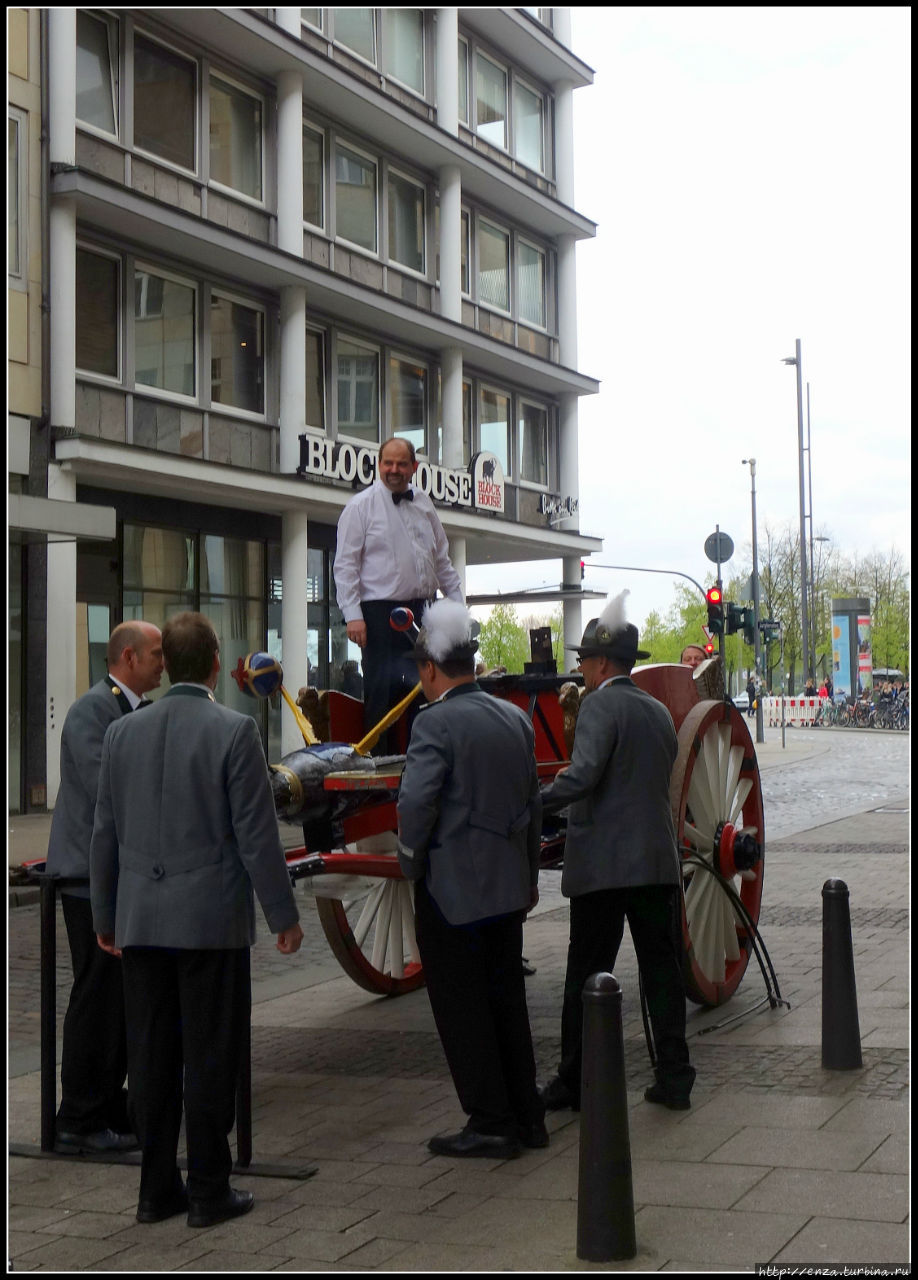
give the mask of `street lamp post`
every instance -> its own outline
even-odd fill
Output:
[[[758,567],[757,544],[756,491],[755,483],[756,463],[755,458],[743,459],[743,465],[749,465],[751,478],[752,549],[752,569],[753,603],[755,622],[754,645],[754,661],[757,677],[762,680],[761,661],[761,635],[759,627],[760,611],[760,596]],[[756,700],[756,743],[764,743],[764,715],[763,700],[760,694]]]
[[[798,436],[800,547],[801,605],[802,658],[804,684],[808,674],[811,674],[809,635],[808,587],[805,513],[806,499],[804,456],[802,369],[801,341],[797,338],[795,346],[795,357],[783,358],[784,364],[796,366],[796,383]]]

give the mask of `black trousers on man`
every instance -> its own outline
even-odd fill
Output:
[[[184,1102],[187,1154],[187,1187],[190,1200],[205,1203],[219,1201],[228,1191],[232,1160],[228,1138],[235,1119],[235,1100],[241,1053],[251,1009],[249,948],[210,950],[125,946],[123,956],[130,1081],[130,1111],[142,1152],[140,1200],[163,1206],[173,1198],[181,1181],[176,1158]]]
[[[129,1132],[126,1089],[127,1061],[122,970],[121,962],[98,947],[89,898],[63,892],[61,898],[74,979],[64,1023],[61,1068],[62,1098],[57,1117],[57,1128],[63,1132],[85,1135],[109,1128],[119,1133]]]
[[[583,1014],[582,995],[584,983],[595,972],[613,972],[627,917],[644,988],[657,1056],[656,1073],[658,1082],[673,1097],[688,1098],[696,1073],[690,1062],[685,1036],[686,1017],[680,934],[680,887],[676,885],[653,885],[597,891],[570,898],[570,935],[562,1011],[560,1080],[579,1098],[581,1086]]]
[[[523,911],[467,925],[451,926],[445,919],[422,881],[415,882],[415,913],[416,933],[433,1015],[462,1109],[468,1114],[468,1128],[482,1134],[517,1137],[520,1126],[529,1127],[544,1119],[544,1107],[538,1095],[535,1067],[522,964]]]
[[[414,641],[407,633],[395,631],[390,625],[391,611],[398,607],[407,607],[412,611],[416,624],[420,626],[427,599],[420,598],[408,600],[377,600],[361,601],[361,609],[367,629],[367,642],[362,654],[364,714],[364,729],[369,732],[417,683],[417,667],[411,656]],[[382,736],[374,751],[377,755],[395,753],[403,749],[393,728]],[[410,723],[412,716],[410,707],[405,723]]]

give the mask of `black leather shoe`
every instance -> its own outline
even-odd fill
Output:
[[[467,1128],[455,1134],[447,1136],[436,1136],[429,1140],[428,1149],[434,1154],[457,1157],[476,1157],[498,1159],[512,1159],[520,1156],[522,1147],[519,1139],[501,1135],[484,1135]]]
[[[68,1151],[91,1153],[122,1152],[137,1150],[140,1145],[135,1135],[130,1133],[119,1134],[107,1128],[90,1133],[79,1134],[62,1131],[56,1132],[56,1146]]]
[[[574,1111],[580,1111],[580,1098],[557,1076],[539,1089],[539,1095],[547,1110],[556,1110],[568,1108]]]
[[[139,1200],[136,1216],[136,1220],[141,1223],[156,1223],[188,1211],[189,1203],[187,1193],[184,1188],[180,1192],[176,1192],[172,1198],[163,1202],[151,1200]]]
[[[214,1201],[190,1201],[187,1222],[188,1227],[193,1228],[208,1227],[244,1215],[252,1209],[254,1204],[254,1194],[248,1191],[238,1191],[231,1189],[221,1199]]]
[[[671,1095],[661,1084],[657,1083],[645,1089],[644,1097],[646,1101],[660,1105],[672,1110],[688,1110],[691,1106],[688,1096]]]
[[[524,1147],[532,1149],[545,1148],[549,1146],[549,1135],[543,1120],[519,1126],[519,1137]]]

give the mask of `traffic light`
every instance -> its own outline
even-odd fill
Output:
[[[722,635],[724,631],[724,609],[722,593],[720,587],[714,586],[706,592],[707,610],[707,629],[711,635]]]
[[[743,611],[742,627],[743,639],[745,644],[754,647],[756,636],[756,618],[754,606],[748,606]]]
[[[724,626],[725,634],[730,635],[734,634],[741,629],[744,624],[744,610],[742,606],[728,601],[725,607],[725,624]]]
[[[712,657],[715,652],[715,646],[711,641],[707,641],[704,646],[704,651],[707,657]]]

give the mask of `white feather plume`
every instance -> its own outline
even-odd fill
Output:
[[[605,626],[613,637],[623,630],[627,623],[625,615],[625,599],[630,593],[629,589],[623,589],[619,594],[609,599],[598,620],[599,626]]]
[[[444,661],[455,649],[471,645],[473,621],[466,606],[457,601],[442,597],[426,607],[423,615],[420,641],[428,654],[437,663]]]

